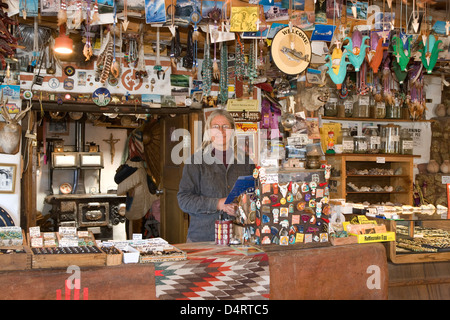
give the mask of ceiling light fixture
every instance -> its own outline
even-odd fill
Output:
[[[60,26],[60,30],[59,35],[56,39],[55,37],[54,51],[61,54],[71,54],[73,51],[73,40],[66,35],[65,28],[64,24]]]

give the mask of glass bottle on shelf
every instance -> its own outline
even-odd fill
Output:
[[[378,127],[376,126],[368,126],[364,131],[364,135],[366,136],[367,146],[367,153],[373,154],[377,154],[380,150],[381,138],[379,134]]]
[[[344,101],[344,109],[345,117],[347,118],[352,117],[353,113],[353,109],[354,101],[356,97],[356,95],[353,95],[349,94],[349,95]]]
[[[400,119],[401,117],[401,111],[400,100],[398,96],[395,96],[394,100],[393,111],[393,118],[396,119]]]
[[[375,112],[375,118],[380,119],[384,119],[386,116],[386,108],[384,100],[376,103]]]
[[[381,128],[381,149],[383,153],[392,154],[399,153],[400,149],[400,125],[389,124],[387,125],[382,125]]]
[[[337,104],[338,106],[338,97],[335,92],[334,90],[330,89],[329,98],[327,102],[324,107],[324,115],[327,117],[336,117],[338,113]]]
[[[354,140],[350,133],[350,129],[348,128],[343,128],[341,129],[342,135],[342,143],[343,153],[353,153],[354,149]]]
[[[354,103],[353,108],[353,117],[358,118],[367,118],[369,117],[370,105],[370,99],[369,95],[357,95],[357,99]]]
[[[355,136],[354,139],[354,153],[362,154],[367,153],[367,144],[366,137],[364,136]]]
[[[403,154],[408,155],[412,155],[413,153],[413,139],[410,133],[407,128],[402,128],[400,132],[400,153]]]

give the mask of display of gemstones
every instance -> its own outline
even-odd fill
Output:
[[[101,246],[101,250],[107,254],[112,254],[112,255],[116,254],[120,254],[121,253],[116,247],[112,246]]]
[[[401,192],[406,190],[401,186],[398,186],[394,188],[393,186],[385,186],[383,187],[379,185],[363,186],[359,187],[357,186],[352,182],[348,182],[347,185],[348,186],[347,190],[353,192]]]
[[[5,254],[16,254],[25,253],[27,252],[23,249],[0,249],[0,255]]]
[[[40,254],[83,254],[98,253],[102,253],[102,252],[98,247],[94,246],[75,246],[73,247],[47,247],[33,248],[31,249],[33,253],[37,255]]]
[[[396,242],[397,247],[410,250],[414,252],[429,252],[450,251],[450,232],[445,230],[434,228],[426,228],[419,226],[414,226],[414,235],[417,236],[412,239],[398,238]],[[407,226],[397,225],[396,233],[401,236],[408,236],[408,232],[409,230]]]

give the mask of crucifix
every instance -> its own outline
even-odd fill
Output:
[[[104,141],[110,145],[111,165],[112,164],[113,164],[114,157],[115,153],[115,144],[121,140],[119,139],[113,139],[113,135],[111,132],[109,139],[103,139],[103,141]]]

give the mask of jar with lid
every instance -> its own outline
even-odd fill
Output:
[[[385,102],[383,101],[379,101],[381,102],[377,102],[375,108],[375,118],[380,119],[384,119],[386,116],[386,109]]]
[[[364,131],[364,135],[366,136],[367,144],[367,153],[375,154],[379,153],[380,150],[381,138],[379,134],[379,131],[377,126],[368,126]]]
[[[334,91],[330,89],[329,98],[327,102],[324,107],[324,115],[328,117],[336,117],[338,112],[337,106],[338,104],[338,97]]]
[[[354,103],[353,108],[353,117],[358,118],[368,118],[370,113],[370,99],[369,95],[359,95],[358,94],[357,99]]]
[[[408,155],[412,155],[413,153],[413,139],[410,133],[407,128],[402,128],[400,131],[400,153],[403,154]]]
[[[381,149],[383,153],[393,154],[398,153],[399,153],[400,149],[400,125],[389,124],[387,125],[382,125],[381,128]]]
[[[355,100],[356,96],[357,95],[349,95],[348,94],[347,99],[344,100],[344,113],[346,118],[351,118],[353,115],[353,104]]]
[[[354,153],[362,154],[367,153],[367,141],[365,136],[355,136],[354,139]]]
[[[353,153],[354,149],[354,140],[350,133],[350,129],[348,128],[343,128],[341,129],[342,135],[342,152],[345,153]]]

